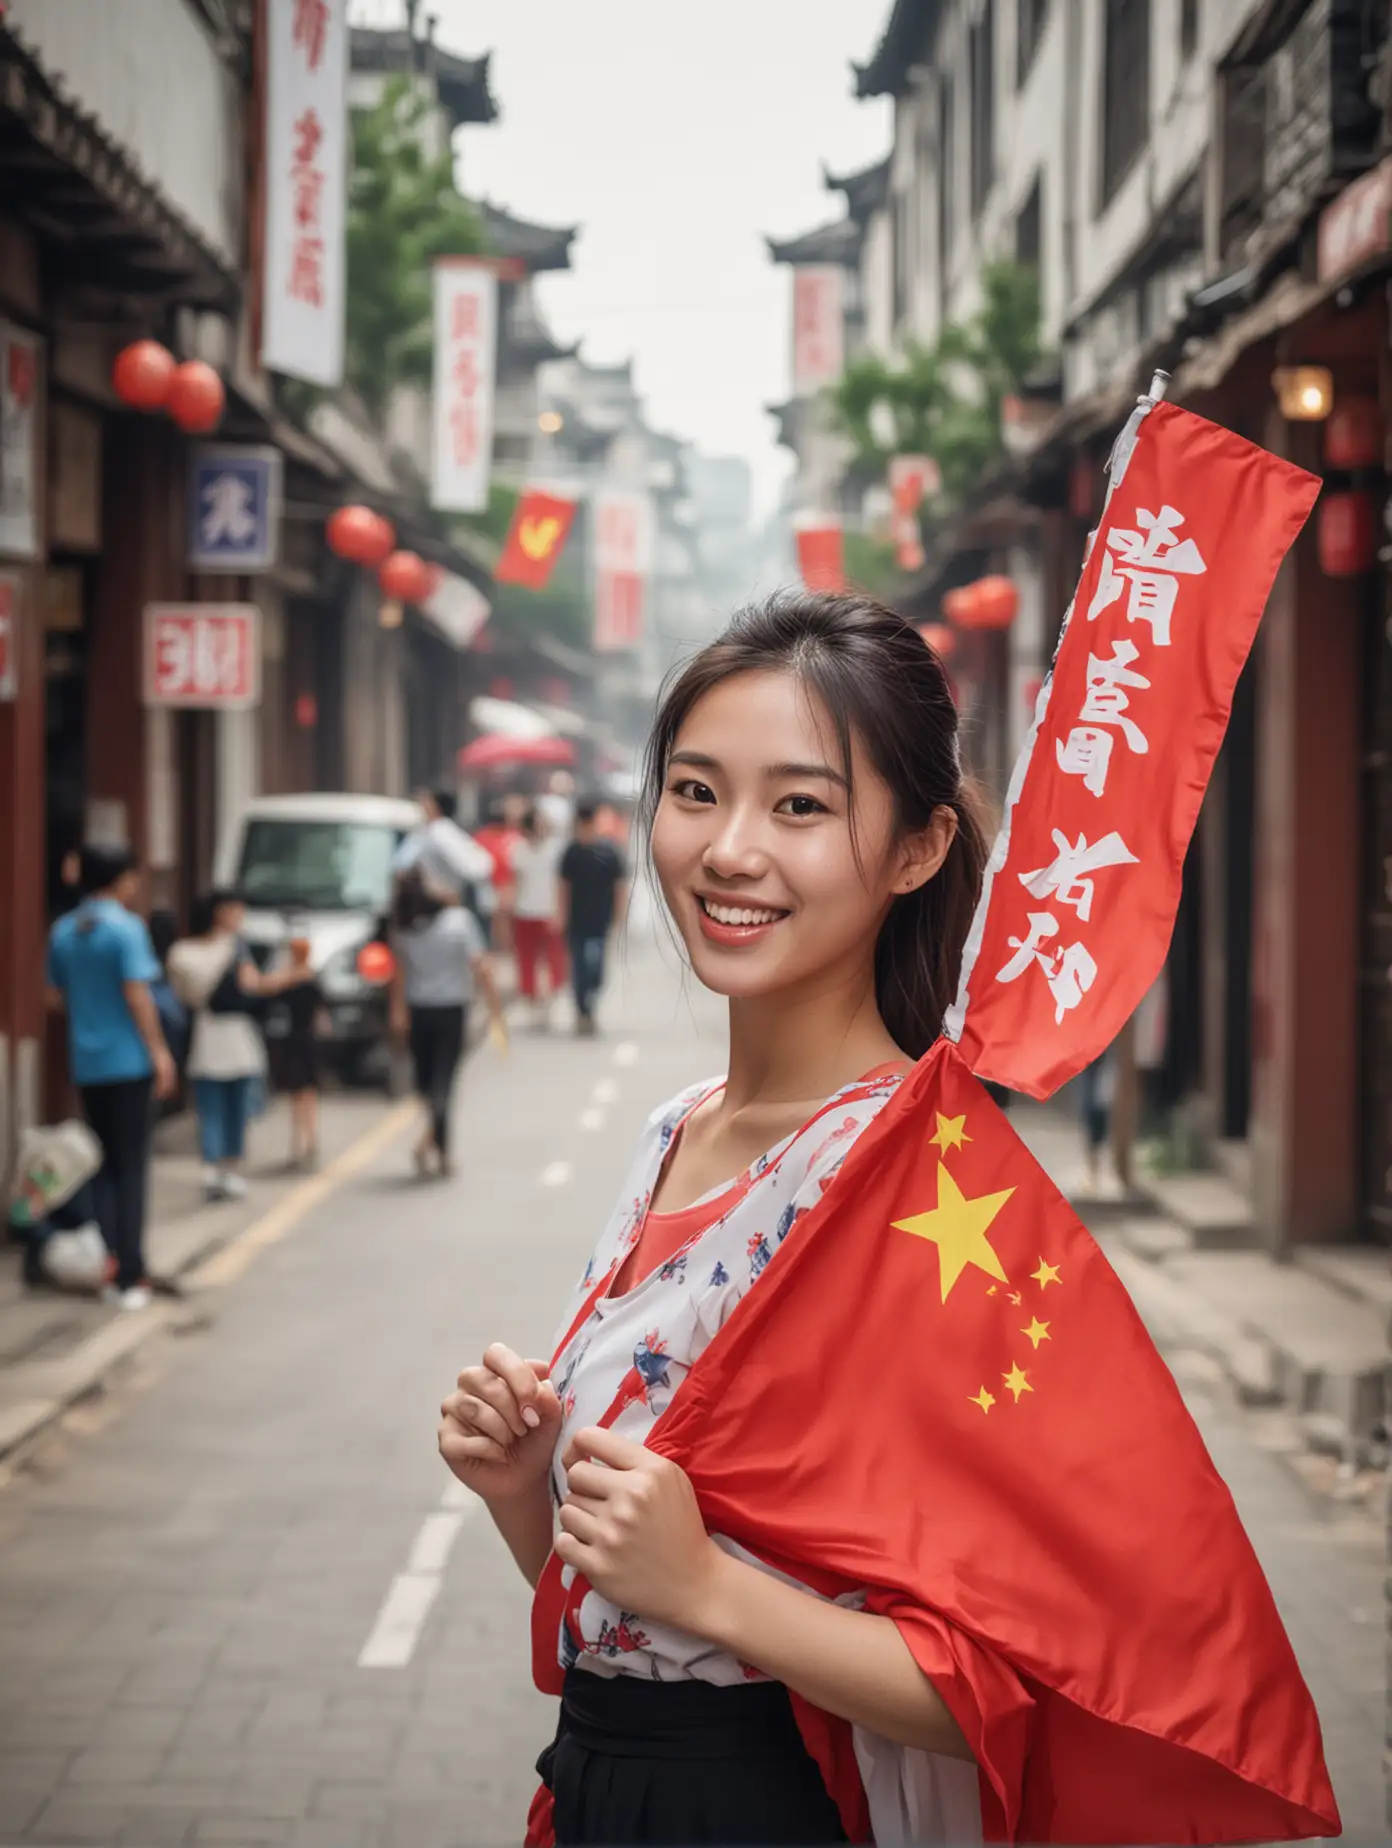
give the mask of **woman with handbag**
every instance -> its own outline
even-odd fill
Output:
[[[211,1202],[245,1197],[246,1181],[241,1169],[254,1097],[266,1071],[266,1051],[258,1020],[262,1003],[307,978],[297,967],[269,976],[257,967],[240,935],[245,906],[235,892],[216,889],[197,900],[192,910],[190,935],[170,949],[167,969],[176,994],[194,1016],[187,1067],[199,1124],[205,1199]]]

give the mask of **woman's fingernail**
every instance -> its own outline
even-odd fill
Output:
[[[525,1424],[531,1429],[539,1428],[541,1422],[540,1417],[535,1409],[529,1406],[522,1409],[522,1417]]]

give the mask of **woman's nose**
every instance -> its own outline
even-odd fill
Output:
[[[760,876],[767,869],[767,856],[757,818],[739,809],[725,811],[721,825],[712,835],[704,854],[705,867],[715,876],[725,878]]]

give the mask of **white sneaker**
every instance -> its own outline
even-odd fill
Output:
[[[221,1187],[222,1197],[228,1200],[241,1200],[247,1196],[248,1188],[246,1180],[242,1175],[235,1173],[224,1173],[221,1177]]]
[[[102,1301],[109,1306],[117,1307],[126,1312],[135,1312],[148,1308],[154,1299],[151,1290],[143,1285],[134,1286],[124,1289],[109,1285],[102,1291]]]
[[[223,1175],[215,1166],[205,1166],[202,1171],[201,1179],[203,1194],[205,1202],[217,1202],[224,1198],[223,1185]]]

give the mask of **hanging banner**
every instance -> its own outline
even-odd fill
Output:
[[[41,346],[38,336],[0,322],[0,554],[32,560],[40,555],[37,509],[37,427]]]
[[[515,584],[536,591],[544,588],[565,545],[577,508],[577,500],[540,489],[526,489],[519,498],[503,550],[494,574],[498,582]]]
[[[1174,404],[1143,401],[1117,446],[1107,504],[1007,796],[1007,806],[964,955],[959,992],[944,1025],[977,1075],[1043,1099],[1098,1056],[1126,1023],[1164,965],[1179,899],[1184,858],[1242,669],[1278,568],[1317,499],[1319,479]]]
[[[843,295],[846,272],[838,265],[797,266],[793,272],[793,387],[795,396],[809,396],[838,381],[844,369]]]
[[[654,530],[652,504],[647,494],[605,487],[596,493],[592,502],[595,624],[594,646],[597,651],[613,651],[636,647],[643,637],[648,588],[653,566]]]
[[[820,519],[798,526],[795,534],[799,570],[807,589],[815,591],[841,592],[845,587],[843,530],[839,522]]]
[[[267,66],[265,165],[266,211],[261,360],[267,368],[326,387],[338,386],[343,376],[345,285],[345,217],[348,41],[347,0],[266,0]]]
[[[0,703],[13,702],[17,696],[18,688],[17,664],[20,582],[18,574],[10,572],[0,573]]]
[[[484,261],[463,258],[439,260],[434,267],[434,345],[432,506],[443,511],[480,512],[487,509],[492,460],[497,321],[497,278],[494,268]]]
[[[419,606],[421,611],[457,649],[466,649],[482,629],[492,610],[487,598],[472,582],[452,572],[441,571],[430,594]]]
[[[151,604],[145,609],[145,703],[150,706],[237,710],[255,706],[260,699],[260,612],[255,606],[240,604]]]
[[[271,446],[231,445],[204,445],[195,450],[189,470],[188,565],[194,571],[240,573],[264,571],[277,562],[282,508],[283,452]]]

